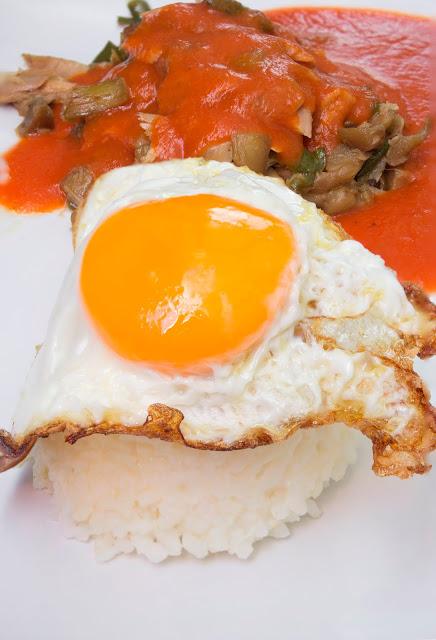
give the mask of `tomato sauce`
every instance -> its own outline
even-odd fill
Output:
[[[297,164],[303,149],[303,141],[297,112],[303,107],[315,113],[314,146],[334,147],[337,143],[337,131],[345,118],[357,124],[370,116],[376,99],[374,92],[361,81],[355,82],[353,77],[358,71],[343,68],[342,73],[319,51],[311,52],[300,45],[288,27],[278,26],[271,35],[267,20],[256,12],[249,11],[233,16],[212,9],[206,4],[174,4],[144,15],[141,24],[123,39],[123,49],[130,55],[126,61],[114,66],[95,67],[74,80],[82,84],[91,84],[99,80],[123,77],[128,87],[131,101],[124,106],[87,118],[80,140],[74,136],[73,125],[62,121],[61,108],[57,108],[55,130],[24,139],[4,156],[9,166],[10,180],[0,186],[0,202],[18,211],[46,211],[61,206],[64,200],[59,183],[76,164],[86,164],[96,176],[112,168],[133,163],[135,143],[142,132],[137,112],[146,112],[158,115],[153,125],[152,144],[156,160],[195,156],[201,156],[207,148],[229,139],[234,133],[259,132],[270,136],[273,148],[285,164]],[[328,103],[329,94],[335,98]]]
[[[272,19],[288,26],[297,33],[304,34],[302,45],[308,48],[322,47],[327,58],[337,63],[340,71],[343,64],[357,65],[368,75],[369,84],[381,100],[398,103],[410,132],[416,131],[430,113],[434,116],[434,108],[431,104],[432,78],[431,44],[436,35],[435,24],[428,19],[369,10],[309,9],[276,10],[269,14]],[[436,157],[435,133],[411,155],[407,167],[415,176],[414,182],[398,190],[384,193],[368,206],[339,215],[337,219],[353,237],[360,241],[373,252],[382,256],[388,265],[396,270],[401,280],[412,280],[424,286],[430,291],[436,291],[436,202],[434,172]]]
[[[411,132],[421,126],[430,109],[430,43],[433,24],[428,20],[374,11],[339,9],[283,9],[268,13],[276,25],[272,34],[267,21],[256,12],[247,11],[231,17],[204,4],[176,4],[145,14],[139,26],[125,36],[122,45],[129,57],[119,65],[101,65],[74,79],[79,84],[91,84],[100,80],[123,77],[131,94],[128,104],[87,118],[79,136],[75,124],[63,121],[61,104],[55,107],[55,130],[25,138],[5,154],[10,178],[0,184],[0,203],[17,211],[51,211],[65,204],[59,184],[73,167],[86,164],[96,177],[113,168],[134,163],[135,144],[142,133],[137,112],[157,114],[152,127],[152,146],[156,160],[203,155],[207,148],[229,139],[234,133],[257,132],[268,134],[281,163],[296,166],[304,146],[299,114],[303,107],[313,114],[313,134],[308,146],[312,149],[322,146],[331,151],[338,142],[338,129],[347,121],[357,125],[369,118],[377,101],[397,102]],[[436,288],[434,189],[430,179],[434,143],[431,139],[415,152],[408,163],[416,178],[412,185],[383,195],[370,206],[338,217],[346,229],[398,271],[401,278],[423,282],[428,288]]]

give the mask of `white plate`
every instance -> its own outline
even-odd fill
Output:
[[[64,539],[52,514],[48,497],[32,490],[29,468],[16,469],[0,477],[0,637],[6,640],[163,639],[216,640],[305,639],[420,640],[436,638],[435,587],[436,473],[406,481],[376,478],[370,471],[371,455],[365,444],[359,462],[342,483],[327,491],[320,502],[325,512],[321,519],[303,521],[287,540],[261,543],[253,557],[245,562],[222,556],[203,561],[183,558],[155,566],[137,557],[122,558],[105,565],[96,564],[91,546]],[[19,389],[34,354],[34,345],[42,342],[49,313],[71,253],[67,219],[57,216],[33,218],[0,218],[0,424],[8,426]],[[123,0],[35,0],[31,2],[0,0],[0,66],[5,69],[16,69],[21,51],[59,55],[88,61],[108,38],[117,39],[115,16],[125,11]],[[435,0],[406,1],[339,2],[335,5],[373,6],[432,14]],[[12,110],[0,110],[0,149],[12,143],[16,117]],[[436,390],[436,366],[427,363],[419,368]],[[251,6],[268,7],[268,2],[251,2]]]

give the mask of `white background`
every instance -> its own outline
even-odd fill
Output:
[[[105,565],[96,564],[91,546],[64,539],[51,511],[49,497],[33,490],[28,467],[16,469],[0,477],[0,638],[6,640],[159,639],[220,640],[296,639],[427,640],[436,638],[436,561],[435,542],[436,520],[436,473],[406,481],[376,478],[370,471],[371,457],[369,448],[364,442],[359,462],[342,483],[327,491],[321,500],[323,518],[301,522],[288,540],[261,543],[253,557],[245,563],[222,555],[202,562],[183,557],[157,566],[137,557],[119,559]],[[43,340],[47,320],[71,253],[67,219],[56,215],[33,218],[0,217],[0,425],[8,427],[20,387],[33,356],[34,346]],[[20,51],[60,55],[88,62],[108,39],[118,40],[114,16],[125,13],[122,0],[21,0],[0,0],[0,65],[4,70],[17,68]],[[436,6],[434,0],[365,3],[359,0],[342,4],[357,6],[367,5],[432,14]],[[16,117],[12,110],[0,110],[0,149],[12,143]],[[427,363],[420,368],[436,390],[436,367]],[[267,8],[268,2],[251,2],[252,7]]]

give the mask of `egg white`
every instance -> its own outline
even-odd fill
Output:
[[[51,320],[46,340],[33,366],[16,414],[14,432],[21,435],[51,421],[62,420],[88,425],[104,421],[132,426],[144,424],[149,404],[162,403],[183,411],[182,434],[189,440],[234,442],[255,426],[267,427],[273,434],[290,418],[326,411],[341,399],[356,399],[364,405],[367,417],[386,417],[395,431],[409,420],[414,409],[405,407],[406,392],[398,386],[393,369],[365,353],[349,353],[340,349],[325,350],[317,343],[307,344],[295,332],[295,327],[302,319],[320,315],[336,318],[359,316],[369,310],[383,321],[407,333],[416,330],[418,320],[393,272],[385,267],[383,261],[352,240],[339,240],[335,231],[313,205],[288,189],[280,181],[261,176],[229,164],[190,159],[116,169],[100,178],[90,192],[76,228],[76,252]],[[121,358],[108,347],[95,330],[81,300],[79,280],[83,251],[94,230],[109,216],[120,209],[139,202],[201,193],[209,193],[234,199],[266,211],[290,225],[296,238],[297,252],[293,285],[286,305],[258,346],[229,364],[217,364],[209,376],[169,376]]]

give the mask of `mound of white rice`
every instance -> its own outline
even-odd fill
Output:
[[[79,441],[73,446],[65,444],[61,434],[39,441],[34,450],[34,482],[36,487],[50,489],[69,534],[81,540],[93,539],[98,559],[107,561],[118,554],[136,552],[157,563],[170,556],[178,556],[185,550],[198,558],[224,551],[245,559],[253,552],[253,543],[268,536],[282,538],[289,535],[289,524],[297,522],[304,514],[317,515],[318,509],[314,500],[332,479],[338,481],[355,458],[356,436],[353,430],[338,424],[320,429],[311,429],[298,432],[286,442],[254,449],[228,452],[199,451],[176,444],[140,437],[95,435]]]

